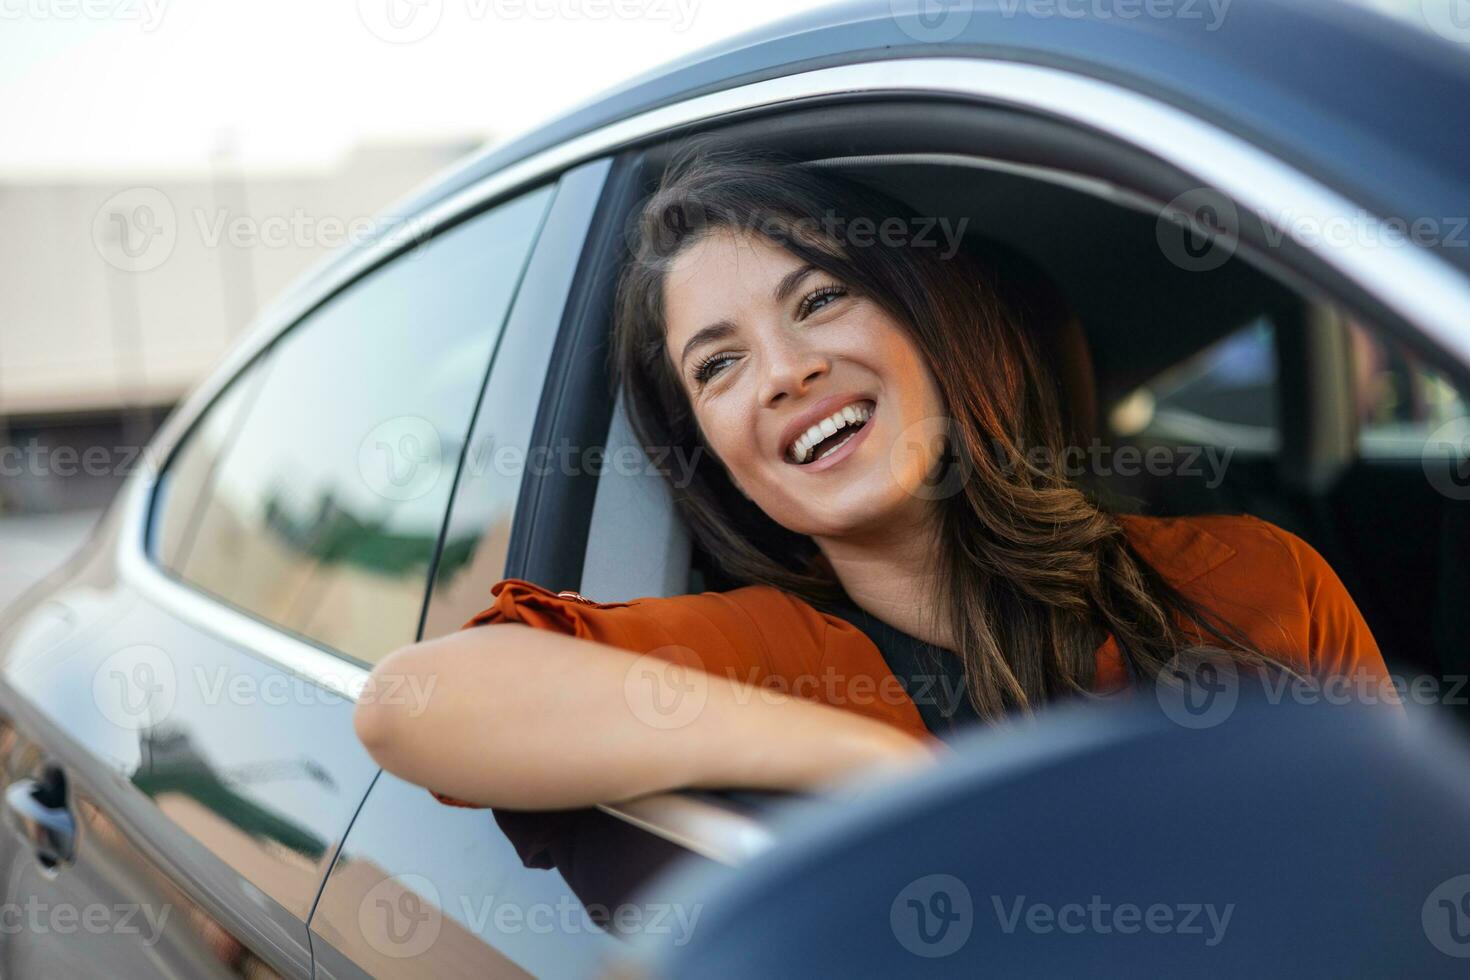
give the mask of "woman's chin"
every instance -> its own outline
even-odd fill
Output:
[[[866,536],[878,531],[890,530],[896,525],[906,524],[916,499],[904,493],[893,494],[895,488],[891,483],[886,487],[887,493],[864,493],[860,487],[850,488],[850,492],[833,494],[820,501],[808,499],[799,502],[801,513],[789,527],[808,536],[833,539]]]

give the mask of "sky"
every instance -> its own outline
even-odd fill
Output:
[[[236,164],[252,170],[325,168],[361,141],[513,136],[659,64],[758,26],[827,4],[828,0],[0,0],[0,180],[21,181],[124,173],[183,174],[207,171],[212,155],[228,152]]]

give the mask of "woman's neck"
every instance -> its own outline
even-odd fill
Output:
[[[937,527],[933,521],[917,526],[891,526],[870,534],[816,539],[818,545],[850,599],[868,613],[910,635],[944,649],[954,650],[947,609],[939,604],[937,592]]]

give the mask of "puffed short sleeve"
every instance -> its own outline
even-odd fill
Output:
[[[753,684],[789,686],[790,678],[816,673],[825,653],[826,625],[820,616],[800,601],[766,586],[750,586],[730,591],[637,599],[624,602],[597,602],[571,591],[555,591],[524,580],[511,578],[494,583],[490,591],[494,602],[464,623],[461,629],[511,622],[554,631]],[[556,849],[581,836],[592,809],[557,811],[513,811],[498,809],[491,810],[528,867],[551,868],[557,861]],[[441,803],[469,807],[477,806],[430,790]]]

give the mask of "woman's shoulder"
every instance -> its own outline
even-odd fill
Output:
[[[1136,515],[1117,515],[1134,547],[1171,582],[1243,627],[1262,649],[1305,660],[1305,666],[1320,674],[1349,674],[1363,670],[1376,677],[1387,673],[1380,649],[1344,584],[1324,557],[1302,537],[1267,520],[1243,513],[1161,518]]]
[[[1254,515],[1241,513],[1159,517],[1125,514],[1116,515],[1134,547],[1176,585],[1209,575],[1258,575],[1266,571],[1277,584],[1284,577],[1292,577],[1306,584],[1332,571],[1319,552],[1297,534]]]

